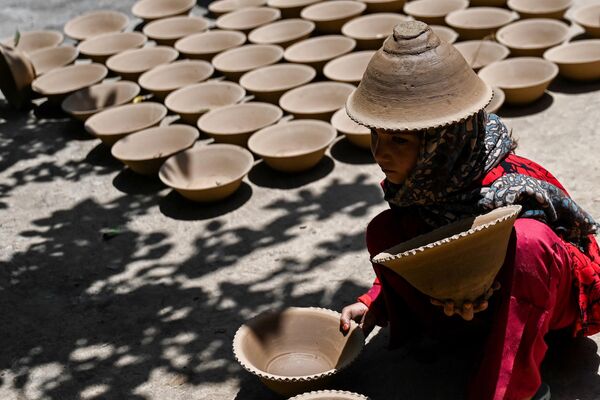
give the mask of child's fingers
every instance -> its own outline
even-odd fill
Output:
[[[464,319],[469,321],[473,319],[474,315],[474,308],[472,303],[470,302],[465,302],[463,305],[462,311],[460,313],[461,317]]]
[[[444,304],[444,313],[448,316],[453,316],[455,312],[454,303],[453,301],[446,301]]]
[[[479,312],[483,311],[487,309],[489,304],[488,305],[488,301],[484,300],[483,300],[475,307],[474,312]]]
[[[433,298],[430,298],[431,305],[432,304],[436,306],[440,306],[442,307],[444,306],[444,302],[441,301]]]

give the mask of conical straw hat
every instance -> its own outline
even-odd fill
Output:
[[[463,120],[484,108],[492,98],[492,89],[479,78],[457,50],[451,45],[439,39],[426,23],[418,21],[408,21],[396,25],[392,34],[372,58],[358,87],[349,97],[346,104],[347,113],[355,121],[368,127],[392,130],[418,130],[447,125]]]

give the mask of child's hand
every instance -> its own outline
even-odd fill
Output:
[[[460,315],[465,320],[469,321],[473,319],[475,313],[483,311],[488,308],[488,299],[492,296],[494,292],[500,288],[500,282],[494,282],[493,286],[482,296],[473,303],[469,302],[465,302],[461,308],[456,308],[453,301],[451,300],[444,302],[434,299],[430,299],[432,304],[438,306],[443,307],[444,313],[448,316],[452,316],[456,314]]]
[[[348,333],[350,328],[350,321],[353,320],[360,324],[358,325],[363,331],[366,338],[373,329],[375,325],[375,319],[372,313],[370,313],[368,308],[363,302],[357,302],[355,303],[344,307],[341,313],[340,324],[340,330],[344,335]]]

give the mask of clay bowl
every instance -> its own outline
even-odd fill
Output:
[[[435,34],[441,39],[451,44],[455,43],[459,36],[457,32],[452,29],[445,26],[435,25],[430,25],[430,27]]]
[[[361,148],[370,150],[371,146],[371,140],[370,129],[359,124],[358,124],[348,117],[345,108],[342,108],[334,113],[331,119],[331,124],[335,129],[346,137],[350,143]]]
[[[18,50],[0,43],[0,89],[10,105],[18,109],[28,104],[31,96],[31,84],[35,77],[35,73],[33,65],[25,54]]]
[[[159,44],[169,46],[173,46],[177,40],[189,35],[206,31],[208,29],[209,25],[208,21],[202,17],[190,16],[178,16],[152,21],[143,28],[143,33],[149,38],[155,41]]]
[[[279,45],[285,48],[301,40],[308,38],[315,28],[315,23],[301,19],[285,19],[287,20],[278,21],[259,27],[251,31],[248,36],[248,40],[252,43],[259,44],[272,44]]]
[[[195,6],[197,0],[138,0],[133,6],[131,11],[133,15],[147,22],[153,20],[175,16],[188,14],[190,10]]]
[[[66,96],[73,92],[93,85],[103,80],[106,76],[108,72],[107,68],[100,64],[90,63],[92,64],[81,64],[68,66],[55,69],[35,79],[32,83],[32,89],[41,95],[47,97],[50,102],[57,104],[61,102]]]
[[[409,2],[404,5],[404,12],[414,18],[430,25],[434,24],[441,25],[445,24],[445,16],[453,11],[466,9],[469,5],[469,0],[446,0],[442,1],[434,0],[417,0]]]
[[[238,81],[243,74],[254,69],[277,63],[283,58],[284,50],[281,46],[273,45],[250,44],[228,50],[221,53],[213,58],[212,63],[215,69],[224,75],[230,80],[234,81]]]
[[[74,18],[68,21],[64,27],[64,33],[69,37],[75,40],[80,41],[96,36],[104,34],[124,31],[129,22],[129,18],[124,14],[120,12],[109,10],[98,10]]]
[[[454,44],[454,46],[462,55],[470,66],[475,70],[479,69],[494,62],[502,60],[508,57],[510,51],[506,46],[489,40],[475,40],[471,41],[466,41]]]
[[[459,35],[462,40],[477,40],[482,39],[493,34],[502,27],[518,19],[518,14],[512,11],[500,8],[492,7],[471,7],[466,9],[454,11],[448,14],[445,19],[446,24],[455,30]]]
[[[481,69],[478,74],[489,86],[501,88],[505,92],[506,98],[506,103],[513,104],[528,104],[542,97],[546,89],[558,73],[558,67],[554,64],[543,59],[531,57],[518,57],[497,62],[489,65]]]
[[[363,51],[350,53],[332,60],[326,64],[323,70],[324,75],[330,80],[334,81],[358,84],[362,78],[368,64],[375,52],[372,50]]]
[[[265,25],[280,19],[281,15],[280,11],[277,9],[266,7],[248,7],[220,16],[216,21],[216,26],[221,29],[228,30],[236,30],[247,34],[252,30],[260,26]]]
[[[289,113],[293,114],[295,118],[301,119],[302,118],[317,119],[329,121],[334,112],[345,105],[346,100],[350,93],[354,90],[355,86],[350,84],[337,82],[317,82],[298,87],[287,92],[282,96],[279,102],[280,107]]]
[[[55,47],[62,43],[64,38],[63,34],[57,31],[47,30],[40,31],[36,31],[20,32],[20,38],[16,49],[28,55],[30,53],[44,48]],[[2,43],[11,47],[14,47],[14,36],[2,40]]]
[[[254,95],[256,100],[271,103],[278,104],[280,98],[286,91],[308,83],[314,79],[316,75],[316,71],[310,66],[298,64],[289,64],[283,63],[264,67],[248,72],[240,78],[240,85],[253,95]]]
[[[332,390],[321,390],[317,391],[314,391],[302,394],[289,399],[290,400],[369,400],[367,397],[356,393],[346,391]]]
[[[300,17],[301,11],[306,7],[315,3],[319,2],[321,0],[268,0],[266,4],[270,7],[275,8],[280,10],[282,18],[296,18]]]
[[[413,18],[399,14],[389,13],[379,13],[357,17],[342,26],[342,33],[346,36],[356,40],[358,49],[367,50],[376,50],[380,48],[386,38],[392,34],[394,26],[401,22],[406,21]]]
[[[585,30],[587,34],[591,36],[596,38],[600,38],[600,4],[594,4],[592,5],[586,6],[576,9],[573,13],[572,17],[573,21],[582,26]]]
[[[300,12],[303,19],[311,21],[316,24],[316,28],[319,33],[326,34],[337,34],[341,33],[341,29],[344,24],[354,18],[362,14],[366,8],[366,4],[358,1],[350,0],[332,0],[324,2],[316,3],[305,8]]]
[[[309,65],[315,69],[318,73],[322,72],[324,65],[329,61],[335,58],[350,52],[356,47],[356,40],[340,35],[326,35],[304,40],[289,47],[285,50],[284,57],[286,61],[293,63],[297,63]]]
[[[146,36],[138,32],[118,32],[116,33],[110,33],[92,37],[79,43],[78,48],[80,54],[91,59],[95,62],[101,63],[105,63],[108,58],[113,55],[130,49],[142,47],[147,41]]]
[[[352,320],[349,333],[345,335],[340,334],[339,329],[340,314],[330,310],[315,308],[297,308],[293,307],[278,311],[271,311],[263,313],[248,321],[237,330],[233,342],[234,356],[244,369],[257,376],[267,387],[283,396],[290,396],[312,390],[323,388],[332,376],[348,366],[358,357],[364,344],[364,333]]]
[[[138,81],[139,85],[145,90],[150,92],[160,100],[164,100],[168,94],[182,87],[201,82],[209,78],[213,74],[214,70],[213,66],[208,62],[200,60],[181,60],[172,63],[158,66],[142,74]]]
[[[551,19],[525,19],[527,20],[518,21],[499,29],[495,36],[498,42],[508,47],[513,56],[524,56],[541,57],[546,50],[567,41],[569,37],[569,26],[563,22]]]
[[[118,81],[114,82],[108,82],[95,85],[77,91],[66,97],[62,103],[62,108],[66,113],[79,120],[85,121],[91,116],[105,109],[131,102],[139,93],[140,89],[138,85],[132,82],[124,81]]]
[[[562,19],[566,11],[572,4],[572,0],[508,0],[507,5],[511,10],[518,12],[521,18],[543,18]]]
[[[175,49],[167,46],[155,46],[136,49],[127,50],[112,56],[106,61],[106,66],[112,71],[126,80],[137,81],[141,74],[159,65],[167,64],[176,60],[179,54]]]
[[[146,175],[153,175],[157,174],[164,161],[171,156],[187,149],[193,146],[199,136],[199,132],[192,126],[174,124],[160,127],[150,128],[131,134],[116,142],[111,149],[111,154],[126,165],[133,171],[139,174]]]
[[[246,42],[246,35],[240,32],[234,31],[223,31],[215,30],[188,36],[179,40],[175,43],[175,47],[184,57],[192,59],[199,59],[209,61],[216,55],[221,52],[232,48],[240,46]]]
[[[583,40],[569,43],[547,50],[544,54],[544,59],[552,62],[558,65],[559,73],[566,78],[579,81],[588,81],[600,79],[600,39],[593,39],[589,40]]]
[[[34,67],[37,76],[44,74],[54,69],[66,66],[74,62],[78,55],[77,49],[73,46],[67,45],[62,45],[64,46],[51,47],[38,50],[29,54],[29,58]]]
[[[165,100],[165,104],[170,111],[179,115],[183,121],[195,126],[200,116],[205,113],[213,109],[239,103],[244,98],[246,91],[240,86],[232,82],[205,82],[184,87],[177,90],[168,95]]]
[[[212,2],[208,5],[208,9],[214,16],[218,17],[224,14],[238,10],[243,8],[252,7],[259,7],[263,6],[267,4],[267,0],[218,0]]]
[[[367,5],[366,13],[397,13],[401,12],[405,3],[405,0],[364,0],[362,2]]]
[[[493,87],[493,97],[491,101],[485,108],[486,112],[491,113],[495,113],[501,108],[504,103],[505,99],[505,94],[503,90],[497,87]]]
[[[211,110],[201,116],[198,121],[197,125],[200,130],[215,139],[215,142],[233,144],[245,147],[250,136],[255,132],[279,121],[283,114],[282,110],[278,107],[269,103],[255,102],[248,102],[250,103],[236,104]]]
[[[120,139],[132,133],[158,125],[162,119],[167,115],[167,109],[162,104],[151,102],[144,102],[142,103],[121,105],[104,110],[90,117],[84,124],[86,131],[102,140],[107,145],[111,146]]]

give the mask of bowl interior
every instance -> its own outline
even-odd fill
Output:
[[[86,121],[85,126],[87,130],[96,135],[113,135],[131,132],[147,128],[156,124],[162,120],[167,113],[167,109],[162,104],[149,102],[147,103],[129,104],[108,109],[92,116]]]
[[[210,3],[208,7],[209,10],[214,13],[222,14],[238,10],[242,8],[251,7],[259,7],[264,5],[268,2],[265,0],[218,0]]]
[[[537,85],[550,80],[556,76],[558,69],[553,63],[539,58],[527,57],[519,57],[505,60],[493,63],[485,67],[479,72],[479,76],[487,83],[491,86],[498,86],[502,88],[508,88],[529,87]]]
[[[132,100],[140,91],[139,86],[133,82],[123,81],[103,83],[79,90],[65,99],[62,105],[64,110],[68,112],[75,113],[92,112],[106,108],[114,105],[118,105]]]
[[[286,49],[285,53],[285,57],[288,61],[297,62],[307,62],[330,59],[352,51],[357,43],[353,39],[339,35],[326,35],[308,39],[294,44]]]
[[[184,13],[192,8],[196,4],[196,0],[171,0],[167,1],[161,0],[138,0],[132,8],[132,13],[137,16],[144,19],[156,19],[168,17]]]
[[[341,108],[332,116],[331,123],[336,129],[342,133],[346,134],[363,135],[370,135],[370,129],[355,122],[347,115],[345,108]]]
[[[231,82],[206,82],[181,88],[168,96],[165,101],[165,105],[170,109],[182,113],[195,113],[209,110],[215,108],[234,104],[242,100],[245,94],[245,90],[240,86]]]
[[[73,18],[65,24],[64,31],[68,36],[77,40],[81,40],[107,33],[123,31],[126,27],[129,20],[125,14],[116,11],[108,10],[102,10],[93,12]]]
[[[278,62],[283,57],[283,50],[280,46],[274,45],[251,44],[231,49],[219,54],[213,58],[212,63],[216,69],[223,71],[245,71],[253,69]]]
[[[408,2],[404,7],[404,11],[408,14],[417,17],[439,17],[444,16],[453,11],[467,8],[469,4],[468,0],[446,0],[442,1],[432,0],[415,0],[417,1]]]
[[[509,23],[514,20],[516,16],[513,11],[495,7],[471,7],[466,9],[453,11],[446,16],[446,22],[451,26],[459,27],[465,29],[479,29],[500,27]]]
[[[455,47],[461,54],[472,68],[480,68],[493,62],[505,59],[511,52],[504,46],[495,42],[484,40],[474,40],[472,41],[466,41],[454,44]]]
[[[280,18],[281,15],[279,10],[267,7],[249,7],[226,14],[218,18],[216,24],[220,29],[237,29],[244,30],[254,28],[274,21]]]
[[[576,41],[552,48],[545,53],[543,57],[550,61],[561,64],[572,64],[594,62],[600,61],[600,39],[593,39],[589,40]]]
[[[281,117],[283,113],[280,108],[271,104],[256,102],[251,102],[214,109],[201,116],[198,122],[198,126],[202,131],[213,134],[239,134],[252,132],[277,122]]]
[[[150,23],[144,27],[143,31],[149,38],[166,39],[178,38],[197,33],[202,32],[208,29],[208,21],[204,18],[192,16],[179,16],[157,20]]]
[[[240,78],[240,84],[248,90],[259,92],[279,91],[295,87],[310,82],[316,75],[316,71],[310,66],[295,64],[278,64],[257,69],[249,72]]]
[[[217,30],[191,35],[183,38],[176,42],[175,47],[179,51],[184,53],[209,54],[219,52],[234,47],[242,45],[246,41],[246,37],[243,33],[235,31],[222,31]]]
[[[91,63],[93,64],[79,64],[55,69],[36,79],[32,84],[33,89],[41,93],[48,94],[54,94],[67,93],[81,88],[87,86],[91,86],[104,78],[107,73],[107,69],[103,65]]]
[[[444,26],[436,25],[430,25],[430,27],[435,34],[441,39],[446,41],[447,42],[452,44],[453,43],[458,39],[458,33],[452,29]]]
[[[337,58],[331,61],[325,66],[323,71],[325,76],[332,80],[350,82],[357,82],[361,80],[369,62],[376,51],[361,51],[348,54]]]
[[[95,55],[115,54],[122,51],[133,48],[142,46],[146,41],[146,36],[138,32],[118,32],[116,33],[110,33],[92,37],[80,43],[78,47],[79,51],[84,54]]]
[[[508,6],[512,9],[518,12],[530,13],[532,14],[556,11],[567,9],[572,4],[572,0],[542,0],[544,1],[536,0],[508,0]]]
[[[486,107],[486,111],[489,113],[493,113],[497,111],[504,103],[505,99],[505,94],[503,90],[497,87],[493,87],[493,97],[491,101]]]
[[[76,48],[68,45],[46,48],[35,51],[29,54],[29,58],[33,65],[37,75],[43,74],[55,68],[64,66],[71,63],[77,58],[78,52]]]
[[[378,13],[359,17],[358,17],[346,23],[342,28],[342,33],[347,36],[358,39],[365,39],[363,40],[385,38],[390,35],[393,31],[394,26],[401,22],[408,20],[409,17],[393,13]]]
[[[356,15],[361,14],[366,8],[365,4],[357,1],[347,0],[332,0],[324,2],[311,5],[302,10],[301,17],[308,20],[320,22],[323,21],[333,21],[350,17]]]
[[[174,61],[178,56],[178,52],[170,46],[155,46],[138,49],[128,50],[115,55],[108,59],[106,63],[107,67],[114,71],[127,73],[128,72],[146,71],[156,66]]]
[[[573,13],[573,17],[576,22],[582,25],[590,27],[600,28],[600,4],[595,4],[586,6],[579,8]]]
[[[194,128],[190,126],[174,124],[166,126],[146,129],[128,136],[120,140],[110,149],[113,156],[121,160],[129,160],[133,161],[150,160],[156,158],[163,158],[169,155],[185,149],[191,146],[199,136],[199,132]]]
[[[316,113],[334,111],[345,105],[347,98],[355,87],[349,84],[333,82],[321,82],[310,84],[288,91],[281,97],[280,102],[281,107],[290,112],[307,113]]]
[[[320,150],[328,146],[336,136],[335,129],[329,124],[323,121],[309,120],[299,120],[275,125],[264,129],[256,133],[249,139],[248,146],[251,150],[257,154],[269,157],[291,157],[309,153]]]
[[[45,30],[41,31],[34,31],[20,32],[20,38],[16,49],[28,53],[44,48],[57,46],[63,42],[63,36],[60,32],[49,30]],[[2,43],[14,47],[14,36],[2,40]]]
[[[146,72],[140,77],[139,82],[141,86],[150,90],[169,90],[205,80],[213,74],[214,70],[211,64],[205,61],[193,60],[183,60],[156,67]]]
[[[550,46],[562,42],[568,38],[569,31],[569,27],[564,23],[550,19],[529,19],[518,21],[504,27],[499,30],[496,35],[500,42],[510,47],[521,48],[532,48]]]
[[[257,28],[251,32],[248,37],[249,41],[256,43],[282,43],[301,37],[308,35],[314,30],[314,23],[301,19],[288,19],[275,22]]]

